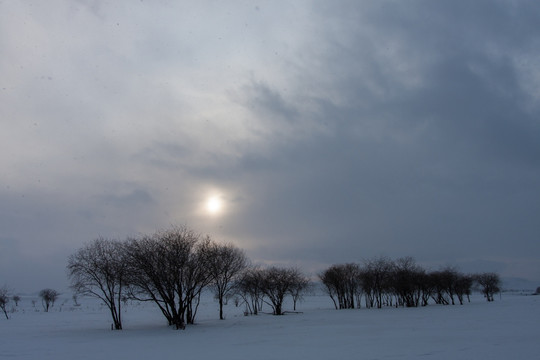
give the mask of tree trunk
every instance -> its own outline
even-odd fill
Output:
[[[223,296],[220,295],[219,298],[219,314],[220,320],[224,320],[223,313]]]

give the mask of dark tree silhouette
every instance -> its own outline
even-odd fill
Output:
[[[470,302],[470,296],[472,291],[472,287],[474,282],[473,276],[459,273],[457,279],[455,283],[455,291],[459,301],[462,306],[464,302],[464,296],[468,296],[467,297],[468,302]]]
[[[59,295],[59,293],[55,290],[47,288],[40,291],[39,295],[42,300],[42,304],[45,312],[48,312],[50,307],[54,306],[54,304]]]
[[[474,277],[476,282],[480,285],[482,292],[486,298],[488,302],[494,301],[493,294],[500,292],[501,281],[498,274],[491,272],[486,273],[478,274]]]
[[[299,278],[298,276],[298,281],[294,284],[293,285],[289,292],[293,300],[293,310],[296,311],[297,305],[298,302],[303,300],[303,297],[309,290],[310,292],[311,284],[308,278],[300,274]]]
[[[446,305],[450,304],[455,305],[455,300],[454,295],[457,295],[456,290],[456,286],[458,285],[458,281],[461,275],[454,267],[448,266],[432,273],[434,284],[435,282],[436,296],[434,299],[437,304],[441,304]]]
[[[107,239],[100,237],[82,248],[69,257],[67,268],[72,288],[77,294],[87,295],[101,299],[109,309],[116,330],[122,330],[121,309],[121,300],[126,287],[127,267],[124,257],[123,245],[120,241]],[[73,298],[77,304],[77,298],[75,294]]]
[[[444,305],[455,304],[456,297],[462,305],[466,295],[469,302],[473,281],[473,276],[458,272],[454,267],[446,266],[440,270],[427,273],[412,257],[404,257],[393,260],[386,257],[379,257],[364,261],[363,267],[353,264],[333,265],[318,275],[324,287],[324,291],[330,296],[336,309],[354,308],[355,300],[360,307],[360,298],[364,296],[366,308],[388,306],[401,306],[408,307],[427,306],[431,298],[435,303]]]
[[[294,286],[300,282],[302,275],[298,269],[294,268],[291,269],[274,267],[270,267],[270,268],[262,270],[261,275],[262,276],[261,287],[262,292],[265,296],[265,302],[272,307],[274,315],[283,315],[283,303],[286,295],[290,293]]]
[[[382,308],[385,298],[387,301],[390,306],[389,297],[384,295],[389,294],[391,289],[391,278],[394,265],[390,259],[386,257],[379,257],[374,259],[366,261],[361,273],[362,286],[366,297],[366,307],[371,307],[375,306],[378,308]]]
[[[219,244],[211,242],[205,249],[205,253],[206,261],[212,282],[212,286],[219,303],[219,319],[224,320],[223,311],[224,300],[227,296],[231,295],[235,288],[235,281],[241,274],[248,264],[247,258],[245,254],[242,250],[231,244]]]
[[[412,257],[398,258],[394,263],[393,271],[391,277],[391,286],[396,297],[396,306],[417,307],[419,304],[422,297],[422,282],[424,278],[425,271],[418,265]]]
[[[168,230],[160,231],[151,236],[144,236],[138,239],[129,239],[126,246],[126,257],[129,270],[130,296],[140,301],[153,301],[159,308],[167,320],[169,325],[173,325],[178,329],[184,329],[186,324],[193,323],[199,302],[202,289],[209,284],[211,279],[202,249],[207,244],[208,240],[199,245],[201,236],[193,231],[185,227],[174,227]]]
[[[8,286],[2,286],[4,287],[0,288],[0,308],[3,312],[7,320],[9,317],[7,311],[7,303],[8,305],[10,299],[9,296],[9,289],[6,287]]]
[[[436,290],[436,285],[435,280],[431,273],[427,273],[423,272],[425,273],[421,275],[420,276],[421,298],[421,306],[427,306],[429,303],[429,299],[434,296],[434,294]]]
[[[318,275],[323,284],[326,292],[332,300],[336,309],[346,309],[355,307],[355,297],[358,301],[358,306],[360,306],[359,297],[361,289],[361,274],[360,267],[356,264],[348,263],[350,264],[334,265]]]
[[[262,300],[264,295],[262,291],[262,270],[257,267],[250,267],[243,271],[235,285],[235,291],[242,299],[246,307],[246,313],[257,315],[262,307]]]
[[[211,243],[210,238],[206,236],[206,238],[197,242],[194,247],[193,251],[189,253],[188,260],[182,277],[184,285],[184,300],[186,311],[186,320],[187,324],[194,324],[203,289],[211,284],[212,278],[207,261],[208,259],[206,255],[207,249]]]

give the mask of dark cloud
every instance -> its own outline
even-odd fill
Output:
[[[512,239],[519,238],[530,251],[538,251],[534,239],[539,230],[533,219],[540,209],[533,195],[540,177],[540,151],[538,114],[523,107],[528,94],[524,93],[513,59],[514,51],[533,51],[529,44],[535,41],[533,34],[521,30],[530,27],[524,24],[511,35],[490,38],[496,54],[484,43],[491,30],[502,35],[500,27],[509,30],[524,10],[515,8],[507,15],[498,2],[495,9],[459,8],[446,12],[444,8],[412,10],[401,4],[389,12],[371,8],[369,26],[381,30],[382,36],[374,32],[371,41],[354,32],[346,35],[348,40],[330,38],[324,53],[326,70],[321,76],[331,78],[333,95],[339,100],[335,103],[327,98],[312,98],[318,112],[303,123],[316,127],[326,123],[329,129],[305,138],[290,134],[291,144],[272,138],[276,146],[266,153],[248,154],[240,161],[241,174],[257,172],[250,192],[265,198],[242,219],[242,229],[261,239],[259,254],[262,258],[276,257],[301,260],[346,261],[382,253],[398,256],[405,254],[419,257],[422,261],[458,262],[473,252],[489,257],[519,256]],[[282,105],[293,100],[276,96],[279,92],[266,86],[264,91],[252,91],[246,101],[254,116],[264,116],[268,121],[281,117],[300,118],[306,114],[285,112]],[[409,58],[379,59],[375,49],[391,36],[398,36],[400,50],[397,55],[414,54]],[[415,74],[402,74],[397,68],[404,62]],[[311,88],[317,82],[305,78],[304,88]],[[455,24],[454,19],[466,12],[472,12]],[[519,45],[510,39],[520,36]],[[264,111],[256,111],[261,104],[265,104]],[[358,13],[346,7],[347,13]]]
[[[272,123],[281,121],[292,122],[298,114],[298,110],[291,104],[287,102],[279,91],[262,82],[252,82],[249,84],[244,86],[242,90],[243,98],[247,98],[247,101],[243,104],[253,113]]]

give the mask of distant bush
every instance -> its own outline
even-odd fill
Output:
[[[43,308],[45,312],[48,312],[50,307],[54,306],[54,304],[60,294],[55,290],[46,288],[40,291],[39,295],[42,300],[42,302]]]
[[[7,320],[8,319],[9,319],[6,308],[9,301],[9,290],[6,286],[2,286],[4,287],[0,288],[0,308],[3,312]]]
[[[388,306],[403,307],[411,307],[426,306],[431,299],[435,304],[442,305],[457,304],[456,300],[463,306],[465,297],[469,303],[474,282],[479,285],[479,289],[484,295],[488,301],[493,301],[493,294],[500,292],[500,279],[497,273],[464,274],[452,267],[448,266],[436,271],[428,272],[415,262],[412,257],[405,257],[394,260],[384,257],[379,257],[371,260],[366,260],[363,265],[352,264],[333,265],[319,275],[325,291],[331,298],[336,309],[343,309],[360,307],[362,297],[367,308]]]

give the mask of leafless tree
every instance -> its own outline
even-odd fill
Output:
[[[19,295],[14,295],[12,298],[12,299],[15,303],[15,307],[16,305],[18,308],[18,303],[19,303],[21,299]]]
[[[464,302],[464,296],[466,296],[469,303],[470,301],[470,295],[472,291],[472,287],[474,282],[473,276],[459,273],[455,285],[455,291],[459,301],[462,306]]]
[[[9,291],[8,287],[4,285],[4,286],[0,288],[0,308],[3,312],[7,320],[9,318],[7,310],[7,303],[8,305],[10,299],[9,296]]]
[[[339,309],[338,304],[342,305],[339,300],[339,296],[341,292],[340,290],[341,276],[337,270],[336,265],[332,265],[329,269],[327,269],[319,274],[318,276],[324,286],[324,290],[331,299],[334,305],[335,309]]]
[[[488,302],[494,301],[493,294],[500,292],[501,281],[499,275],[496,273],[490,272],[478,274],[474,277],[476,282],[480,285],[482,292],[486,298]]]
[[[349,309],[355,307],[355,298],[360,306],[360,296],[362,288],[361,285],[360,268],[357,264],[349,263],[350,264],[334,265],[318,275],[323,284],[326,292],[332,300],[336,309]]]
[[[129,239],[126,246],[126,257],[129,270],[130,296],[140,301],[153,301],[159,308],[167,320],[169,325],[173,325],[178,329],[184,329],[186,323],[193,323],[199,302],[202,289],[209,284],[211,279],[201,248],[205,244],[197,246],[200,241],[201,236],[192,230],[182,226],[160,231],[151,236],[145,236],[135,239]]]
[[[394,266],[392,260],[386,257],[379,257],[366,261],[361,273],[362,285],[366,299],[366,307],[370,307],[377,306],[377,308],[381,308],[383,306],[386,295],[390,293],[391,285],[391,277]]]
[[[50,307],[53,307],[55,302],[59,295],[59,293],[55,290],[47,288],[40,291],[39,295],[42,300],[42,304],[45,312],[48,312]]]
[[[429,273],[429,280],[432,285],[432,289],[431,294],[432,298],[436,304],[441,305],[449,305],[450,301],[446,294],[446,289],[444,275],[441,271],[433,271]]]
[[[394,263],[393,270],[391,276],[391,286],[396,298],[396,306],[416,307],[419,305],[422,294],[422,283],[425,272],[416,262],[412,257],[404,257],[402,258],[398,258]]]
[[[286,295],[290,293],[294,286],[300,282],[303,275],[301,273],[298,269],[294,268],[289,269],[285,268],[272,267],[262,270],[262,286],[261,288],[262,292],[265,296],[265,302],[272,307],[274,315],[283,315],[283,303]]]
[[[262,306],[262,299],[264,295],[262,291],[262,270],[258,267],[249,267],[245,269],[237,280],[235,286],[235,291],[242,299],[246,307],[246,313],[257,315]]]
[[[325,290],[332,300],[336,309],[341,308],[353,308],[355,300],[358,306],[363,295],[366,307],[401,306],[410,307],[427,306],[431,298],[438,304],[455,304],[455,296],[462,305],[466,295],[469,300],[472,284],[472,276],[460,273],[455,268],[447,266],[437,271],[427,273],[412,257],[404,257],[393,260],[386,257],[378,257],[364,261],[363,267],[353,264],[333,265],[319,275]]]
[[[236,280],[246,268],[248,264],[248,260],[245,254],[242,250],[231,244],[218,244],[212,241],[207,247],[203,247],[203,251],[206,258],[206,262],[212,281],[212,286],[219,303],[219,319],[224,320],[223,311],[224,300],[231,295],[235,288],[235,284]]]
[[[127,266],[124,258],[123,245],[120,241],[100,237],[80,249],[69,257],[67,267],[72,289],[78,294],[87,295],[101,299],[109,309],[116,330],[122,330],[121,307],[121,299],[126,288],[127,272]],[[78,299],[75,294],[73,298],[76,304]]]
[[[293,300],[293,310],[296,311],[297,303],[303,300],[303,296],[311,290],[312,286],[310,279],[300,273],[298,277],[296,284],[295,282],[289,292]]]
[[[460,275],[456,268],[451,266],[447,266],[440,271],[442,278],[441,276],[442,285],[447,294],[451,301],[451,305],[455,305],[454,295],[456,295],[456,286]]]
[[[211,242],[210,238],[206,237],[196,243],[194,249],[189,255],[187,264],[182,279],[183,279],[185,292],[184,301],[186,305],[186,320],[187,324],[194,324],[203,289],[210,285],[212,281],[212,276],[209,270],[208,259],[207,255]]]
[[[429,299],[434,295],[435,289],[435,283],[432,276],[431,277],[431,273],[425,273],[421,275],[420,276],[421,298],[421,306],[427,306],[429,303]]]

